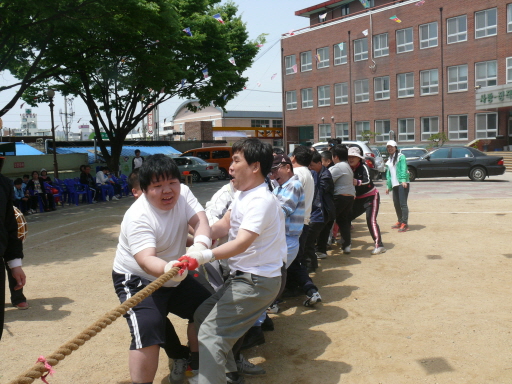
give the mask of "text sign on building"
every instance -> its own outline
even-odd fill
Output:
[[[24,168],[25,166],[24,162],[14,162],[14,168]]]
[[[154,112],[153,108],[148,114],[147,116],[148,120],[148,125],[147,132],[150,134],[154,133],[153,132],[153,110]],[[153,104],[150,104],[149,107],[152,107]]]
[[[475,92],[476,104],[476,110],[483,110],[493,108],[507,107],[512,106],[512,84],[506,84],[502,85],[490,87],[486,87],[479,89]]]

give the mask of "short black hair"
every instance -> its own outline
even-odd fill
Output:
[[[37,173],[39,177],[39,172],[36,170],[35,170],[31,172],[31,177],[33,177],[33,174],[36,173]]]
[[[332,148],[332,155],[338,157],[339,160],[342,161],[348,161],[348,147],[347,149],[346,145],[341,145],[339,144]]]
[[[327,150],[324,151],[320,153],[320,154],[322,158],[322,159],[329,160],[331,163],[332,161],[332,155],[331,151]]]
[[[295,160],[299,165],[308,167],[310,165],[313,154],[313,153],[310,148],[303,146],[296,146],[294,150],[292,154],[292,155],[295,159]]]
[[[176,164],[173,159],[163,154],[156,154],[147,157],[140,168],[139,173],[139,180],[141,191],[147,191],[148,186],[156,179],[156,181],[167,179],[180,179],[180,172]]]
[[[142,152],[138,149],[137,149],[133,152],[135,153],[139,153]]]
[[[273,153],[277,154],[275,155],[284,154],[284,150],[283,149],[278,147],[274,147],[273,149]]]
[[[31,177],[27,174],[26,174],[22,176],[24,177],[22,178],[29,178]]]
[[[21,178],[16,178],[18,179],[15,179],[13,184],[16,185],[21,185],[23,182]]]
[[[342,144],[342,139],[340,138],[330,138],[328,141],[329,146],[332,147],[336,147],[334,146],[338,145]]]
[[[270,144],[261,142],[258,138],[244,138],[234,143],[232,147],[232,152],[233,154],[241,152],[249,165],[259,161],[260,165],[260,171],[265,178],[271,170],[273,159],[273,150]]]
[[[135,169],[130,174],[127,180],[129,189],[140,188],[139,175],[139,168],[137,168]]]
[[[322,157],[318,151],[313,151],[312,159],[311,162],[316,163],[320,163],[322,161]]]

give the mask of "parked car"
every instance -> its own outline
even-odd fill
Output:
[[[379,171],[376,167],[375,155],[374,153],[367,144],[361,141],[353,141],[345,140],[341,143],[350,147],[356,146],[362,151],[364,158],[365,156],[366,163],[370,169],[372,180],[377,180],[379,177]],[[329,149],[329,146],[327,142],[321,142],[311,145],[319,152],[321,152]]]
[[[213,163],[209,163],[200,158],[191,156],[180,156],[180,157],[173,158],[177,165],[182,175],[184,171],[188,171],[192,176],[193,182],[206,181],[210,180],[210,178],[215,177],[220,179],[221,175],[221,171],[219,169],[218,164]]]
[[[221,147],[212,147],[198,148],[186,151],[180,156],[193,156],[198,157],[208,162],[218,164],[218,168],[220,169],[221,173],[220,179],[225,180],[228,176],[228,172],[230,165],[232,161],[232,147],[226,146]]]
[[[408,162],[410,160],[414,160],[418,159],[428,153],[428,151],[424,148],[420,148],[414,147],[412,148],[403,148],[399,150],[406,158]]]
[[[407,163],[411,182],[418,178],[449,177],[455,177],[466,176],[475,181],[483,181],[486,176],[503,175],[506,169],[504,165],[503,157],[497,156],[490,156],[472,147],[441,147],[430,152],[415,160],[408,160]]]
[[[385,162],[379,148],[372,146],[370,148],[374,154],[375,156],[375,166],[379,173],[380,177],[380,178],[384,179],[386,170]]]

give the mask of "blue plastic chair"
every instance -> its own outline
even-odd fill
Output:
[[[70,196],[71,200],[78,206],[80,201],[80,196],[85,196],[88,203],[92,203],[92,194],[88,188],[84,188],[82,184],[78,183],[71,179],[66,179],[64,181],[68,189]],[[82,202],[85,200],[82,198]]]
[[[55,178],[54,179],[54,187],[58,189],[62,196],[62,203],[63,205],[66,201],[69,204],[71,204],[70,194],[66,185],[62,180]]]

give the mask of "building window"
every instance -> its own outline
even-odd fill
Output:
[[[415,122],[414,118],[408,118],[404,119],[398,119],[398,139],[400,142],[413,141],[415,140]]]
[[[317,62],[318,60],[317,67],[318,69],[321,68],[329,67],[329,49],[328,47],[324,47],[322,48],[318,48],[317,51]]]
[[[300,54],[301,66],[301,72],[309,71],[312,70],[312,56],[311,51],[306,51],[308,52],[303,52]]]
[[[318,105],[319,107],[324,106],[329,106],[330,104],[330,87],[331,86],[328,85],[324,86],[319,86],[318,89]]]
[[[376,133],[375,140],[377,142],[385,142],[389,140],[390,124],[390,120],[376,120],[375,123],[375,135]]]
[[[367,60],[368,58],[368,41],[366,37],[365,38],[354,40],[354,61],[358,61]]]
[[[339,44],[335,44],[334,47],[334,65],[339,65],[348,63],[347,62],[347,53],[346,44],[344,43],[340,43],[343,45],[343,49],[341,49]]]
[[[277,128],[282,128],[283,126],[283,121],[281,120],[272,120],[272,127]]]
[[[467,15],[462,15],[457,17],[451,18],[447,20],[447,43],[450,44],[455,43],[462,42],[467,40]]]
[[[479,113],[475,115],[476,117],[475,123],[476,127],[476,139],[489,138],[495,138],[497,133],[497,113]]]
[[[413,38],[413,28],[411,27],[412,28],[408,28],[396,31],[396,35],[397,41],[396,40],[397,48],[397,53],[402,53],[411,51],[414,49]]]
[[[482,38],[495,35],[497,34],[497,8],[490,9],[484,10],[475,13],[475,38]]]
[[[293,66],[296,64],[296,60],[295,55],[289,55],[291,56],[286,56],[285,59],[286,75],[292,74],[295,73]]]
[[[448,67],[448,92],[452,92],[467,91],[468,87],[468,64],[463,64],[465,65],[461,65]]]
[[[475,64],[475,85],[477,86],[484,87],[493,86],[497,85],[497,60],[490,60],[492,61],[480,62]]]
[[[512,81],[512,57],[508,57],[506,60],[506,81],[507,83],[511,83]]]
[[[270,120],[251,120],[251,127],[270,127]]]
[[[427,95],[438,94],[438,88],[439,90],[438,81],[438,69],[431,69],[433,70],[420,71],[420,95]]]
[[[468,140],[468,115],[448,115],[448,136],[449,140]]]
[[[375,58],[379,57],[388,56],[389,55],[388,34],[389,33],[384,33],[374,36],[373,39],[374,56]]]
[[[348,83],[337,83],[339,84],[335,84],[335,103],[336,105],[343,104],[347,104],[348,102]]]
[[[341,11],[341,15],[343,16],[351,14],[350,13],[349,4],[345,4],[340,7]]]
[[[335,126],[335,134],[337,138],[341,138],[344,140],[348,140],[349,138],[349,124],[347,123],[336,123]]]
[[[293,91],[287,91],[286,94],[286,106],[287,110],[292,110],[297,109],[297,95],[295,90]]]
[[[406,73],[397,75],[398,95],[399,98],[407,97],[411,97],[414,96],[414,73]]]
[[[390,80],[389,76],[383,76],[385,77],[380,77],[374,78],[374,96],[375,100],[385,100],[390,98]]]
[[[362,132],[366,131],[370,131],[370,122],[368,121],[357,121],[355,122],[356,130],[356,140],[360,141],[363,139],[362,134]]]
[[[329,124],[319,124],[319,141],[326,141],[331,138],[331,125]]]
[[[424,25],[420,25],[419,29],[420,39],[420,49],[424,49],[438,46],[438,27],[437,22],[432,22]]]
[[[355,102],[365,102],[369,101],[369,92],[368,79],[364,79],[362,80],[357,80],[354,82],[355,94]]]
[[[312,108],[313,106],[313,99],[312,88],[306,88],[308,89],[303,89],[301,90],[302,102],[302,108]]]
[[[512,4],[508,4],[507,7],[507,32],[512,32]]]
[[[421,120],[421,140],[423,141],[427,141],[429,140],[431,135],[436,134],[439,132],[439,118],[437,117],[422,117]]]

